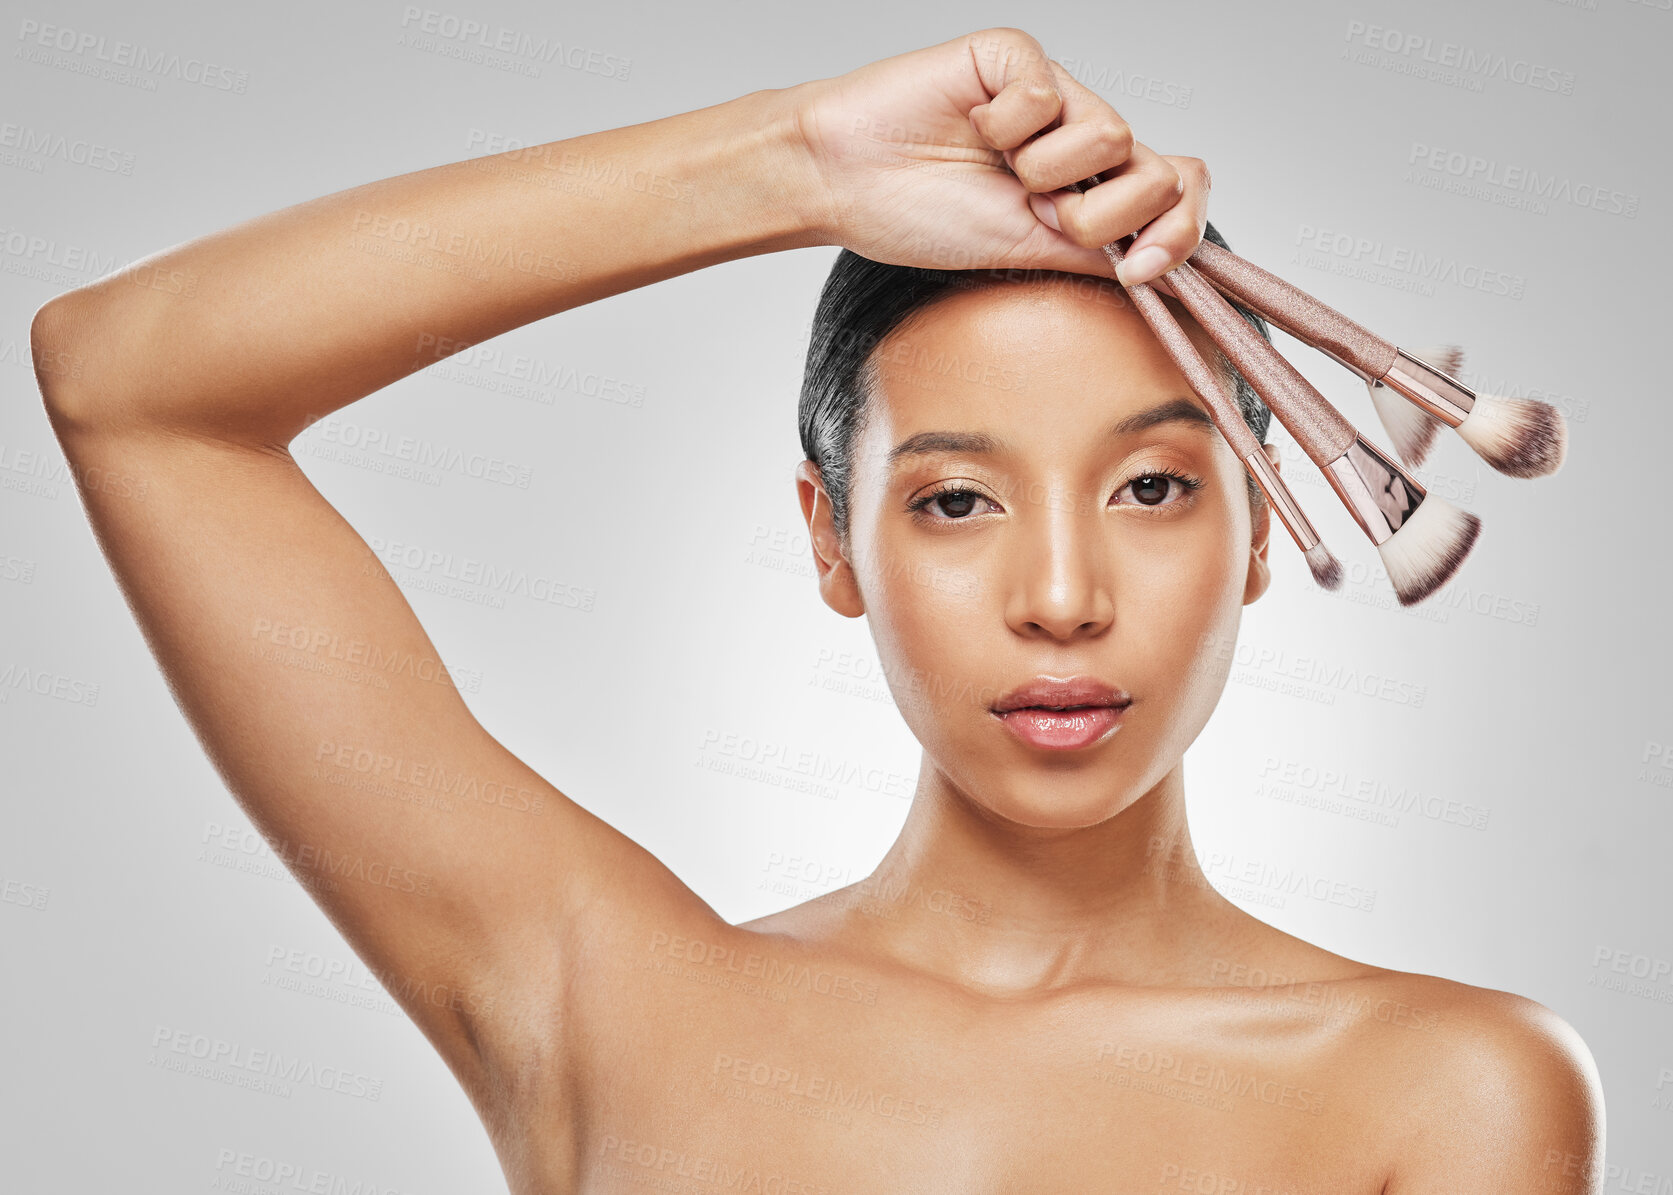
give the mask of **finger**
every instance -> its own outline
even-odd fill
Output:
[[[1038,193],[1060,189],[1095,174],[1114,175],[1130,158],[1136,142],[1130,125],[1104,100],[1078,82],[1056,63],[1051,63],[1063,102],[1057,127],[1045,130],[1008,156],[1008,164],[1027,190]]]
[[[1055,210],[1059,231],[1078,245],[1095,248],[1139,230],[1174,207],[1184,195],[1184,181],[1173,165],[1142,143],[1135,143],[1129,159],[1086,191],[1058,190],[1047,196]]]
[[[997,150],[1012,150],[1058,118],[1064,100],[1049,58],[1036,40],[1018,29],[998,28],[971,34],[967,43],[984,89],[993,99],[970,110],[969,118],[978,135]]]
[[[1127,250],[1127,258],[1117,275],[1125,286],[1158,278],[1188,259],[1202,239],[1207,220],[1207,207],[1211,181],[1206,163],[1195,157],[1168,156],[1164,158],[1176,171],[1183,183],[1183,193],[1171,207],[1145,225]]]

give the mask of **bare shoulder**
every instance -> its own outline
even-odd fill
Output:
[[[1544,1191],[1559,1195],[1579,1195],[1601,1189],[1604,1136],[1603,1094],[1595,1061],[1579,1033],[1551,1008],[1524,996],[1418,973],[1382,971],[1351,981],[1363,997],[1346,1054],[1373,1089],[1365,1092],[1381,1110],[1378,1130],[1388,1152],[1390,1177],[1384,1195],[1420,1195],[1465,1189],[1478,1193]]]

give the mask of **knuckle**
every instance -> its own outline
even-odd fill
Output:
[[[1212,179],[1207,163],[1202,159],[1194,157],[1178,158],[1178,166],[1183,168],[1184,173],[1189,175],[1199,190],[1206,192],[1212,189]]]
[[[1038,40],[1026,31],[1014,26],[994,26],[979,30],[967,36],[966,41],[980,55],[997,64],[1027,68],[1032,68],[1049,60]]]
[[[1125,159],[1131,152],[1134,141],[1132,129],[1125,121],[1113,115],[1109,118],[1097,123],[1092,130],[1094,135],[1097,151],[1101,157]]]
[[[1057,104],[1061,98],[1056,86],[1049,80],[1036,75],[1023,76],[1009,84],[1007,89],[1014,89],[1028,100],[1044,104]]]
[[[1157,203],[1171,204],[1183,196],[1185,188],[1182,175],[1169,164],[1164,162],[1161,169],[1156,172],[1150,184],[1150,194]]]

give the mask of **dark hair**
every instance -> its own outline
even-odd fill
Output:
[[[1000,282],[1068,275],[1052,270],[938,270],[880,263],[843,249],[826,279],[813,321],[798,412],[801,441],[806,457],[819,467],[831,503],[833,524],[840,538],[847,540],[853,448],[859,439],[876,376],[875,348],[911,317],[946,296]],[[1272,415],[1259,396],[1218,350],[1215,363],[1233,381],[1238,407],[1257,440],[1264,443]],[[1238,312],[1270,343],[1271,336],[1263,319],[1235,302]],[[1210,222],[1203,237],[1224,248],[1230,247]],[[1252,504],[1263,500],[1260,489],[1245,475]]]

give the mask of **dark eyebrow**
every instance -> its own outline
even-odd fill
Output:
[[[983,433],[927,431],[914,434],[897,444],[889,453],[887,462],[891,467],[903,458],[940,452],[986,455],[1013,450],[1009,442]],[[1164,423],[1182,422],[1213,430],[1218,430],[1208,412],[1195,402],[1181,396],[1120,419],[1106,430],[1105,439],[1112,439],[1134,435]]]

